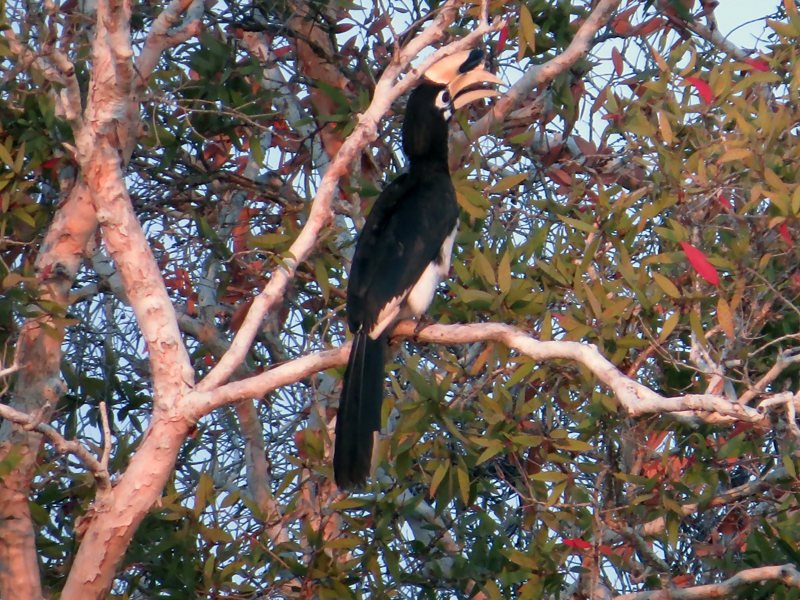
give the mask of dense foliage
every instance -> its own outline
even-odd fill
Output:
[[[276,515],[253,498],[247,455],[252,439],[242,431],[235,406],[204,418],[184,446],[162,499],[138,529],[113,587],[114,598],[355,597],[589,598],[600,585],[616,593],[721,581],[746,568],[800,562],[797,472],[800,435],[792,405],[771,407],[760,423],[699,410],[631,417],[590,370],[570,360],[536,361],[491,341],[446,347],[412,340],[394,342],[384,409],[383,457],[373,489],[345,497],[332,484],[331,436],[343,367],[309,377],[256,400]],[[483,102],[453,119],[454,178],[462,210],[451,276],[429,311],[438,323],[506,322],[541,340],[570,340],[592,344],[625,374],[665,396],[714,393],[757,407],[762,392],[800,391],[800,264],[796,242],[800,233],[800,16],[775,14],[763,54],[734,55],[700,37],[683,3],[627,2],[593,39],[590,54],[526,97],[507,118],[470,146],[462,133],[492,105]],[[142,102],[142,129],[125,173],[131,199],[161,268],[199,379],[214,365],[306,222],[320,176],[366,108],[394,47],[412,37],[436,5],[394,2],[391,6],[292,1],[207,4],[202,33],[164,53]],[[67,48],[83,87],[91,63],[92,15],[69,1],[59,8],[8,1],[2,8],[0,123],[0,216],[3,287],[0,309],[4,364],[12,363],[20,323],[43,310],[67,321],[62,368],[64,390],[52,426],[100,452],[100,402],[107,403],[113,437],[110,472],[122,473],[145,433],[152,411],[148,349],[101,243],[90,251],[65,306],[42,297],[33,266],[45,230],[80,173],[71,156],[72,133],[55,99],[60,90],[15,43]],[[235,375],[242,378],[345,341],[344,297],[356,233],[382,185],[403,169],[399,140],[403,98],[383,120],[379,136],[340,182],[332,220]],[[30,495],[43,579],[53,598],[64,584],[95,494],[95,482],[78,460],[45,443]],[[490,14],[509,18],[510,25],[487,41],[496,71],[509,82],[564,52],[593,8],[586,3],[491,3]],[[798,591],[775,581],[739,589],[741,598],[798,598]],[[159,7],[136,2],[131,19],[133,40],[140,44]],[[466,5],[448,35],[457,38],[474,28],[480,6]],[[0,475],[13,467],[13,451],[0,464]]]

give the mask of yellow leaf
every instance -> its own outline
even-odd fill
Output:
[[[0,159],[8,166],[13,169],[14,167],[14,161],[10,154],[8,150],[4,145],[0,144]]]
[[[718,159],[717,163],[723,163],[738,160],[742,160],[752,155],[753,154],[752,150],[743,148],[735,148],[727,151]]]
[[[717,307],[717,318],[720,325],[727,336],[731,340],[735,339],[734,323],[733,320],[732,312],[728,303],[724,298],[720,298]]]
[[[433,498],[438,488],[447,472],[449,466],[448,463],[441,463],[435,472],[432,480],[429,492],[429,496]]]
[[[765,179],[770,186],[778,190],[788,194],[789,192],[788,186],[778,176],[774,171],[767,167],[764,171],[764,175]]]
[[[511,282],[510,251],[506,251],[501,260],[497,272],[497,284],[500,290],[503,294],[507,294],[510,290]]]
[[[670,69],[668,64],[661,54],[651,45],[646,42],[660,70],[668,73]]]
[[[680,298],[681,294],[677,287],[667,278],[659,273],[653,272],[652,275],[654,279],[661,289],[671,297],[676,298]]]
[[[473,259],[476,270],[487,282],[493,286],[497,284],[493,267],[485,255],[480,252],[476,252]]]
[[[526,5],[523,3],[520,7],[520,20],[519,24],[520,42],[520,54],[524,55],[524,51],[522,48],[522,39],[524,38],[526,44],[534,54],[535,52],[535,37],[536,27],[533,21],[532,16]],[[521,60],[521,55],[517,60]]]
[[[519,174],[511,175],[503,178],[487,190],[488,193],[497,193],[505,191],[517,186],[528,178],[531,174],[527,173],[521,173]]]
[[[673,331],[678,323],[680,318],[680,313],[675,312],[666,320],[659,335],[658,341],[661,342],[665,341]]]
[[[663,139],[666,144],[672,144],[673,140],[673,133],[666,114],[662,111],[658,111],[658,116],[659,128]]]
[[[462,499],[465,505],[469,503],[470,480],[466,465],[462,458],[459,456],[457,471],[458,481]]]

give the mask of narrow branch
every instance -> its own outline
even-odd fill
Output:
[[[110,478],[107,470],[101,462],[84,446],[76,440],[67,440],[54,428],[48,424],[41,422],[33,416],[4,404],[0,404],[0,417],[23,426],[24,428],[38,432],[49,438],[57,450],[63,454],[71,454],[77,457],[94,477],[101,489],[110,489]]]
[[[786,368],[796,362],[800,362],[800,348],[794,348],[789,350],[781,352],[778,356],[776,362],[770,370],[749,390],[742,395],[739,400],[742,404],[746,404],[757,395],[762,393],[773,380]]]
[[[163,50],[182,42],[199,33],[200,23],[203,12],[203,0],[172,0],[168,5],[159,15],[152,24],[143,49],[136,61],[136,67],[139,78],[138,85],[143,86],[157,65]],[[184,27],[169,35],[170,30],[187,11],[189,12]]]
[[[0,378],[5,377],[18,371],[20,367],[18,363],[14,362],[13,364],[6,368],[0,369]]]
[[[724,598],[732,595],[742,586],[753,583],[771,581],[781,581],[787,585],[794,587],[800,587],[800,573],[792,564],[779,566],[770,566],[748,569],[743,571],[723,582],[689,588],[677,588],[640,592],[617,596],[613,600],[699,600],[709,598]]]
[[[103,453],[101,459],[100,464],[104,471],[108,474],[108,467],[111,449],[111,434],[106,404],[105,401],[100,401],[99,405],[103,435]]]
[[[350,350],[350,341],[338,348],[308,355],[279,365],[257,376],[227,384],[210,391],[194,391],[187,396],[184,416],[191,423],[195,423],[202,417],[218,408],[239,400],[251,398],[259,398],[280,387],[291,384],[325,369],[346,364]]]
[[[558,75],[568,69],[589,51],[594,36],[607,22],[621,0],[600,0],[592,13],[579,29],[572,41],[565,51],[546,63],[529,68],[522,78],[509,89],[494,105],[491,111],[471,126],[470,140],[464,133],[456,134],[452,147],[454,152],[463,153],[469,142],[487,134],[495,123],[502,121],[524,97],[536,87],[550,82]]]
[[[692,23],[687,22],[683,23],[685,27],[698,36],[710,43],[721,51],[731,56],[736,60],[741,61],[748,57],[750,53],[743,50],[731,42],[716,28],[712,29],[704,25],[696,18]]]
[[[307,223],[291,247],[284,265],[274,271],[268,284],[254,301],[229,350],[214,368],[198,385],[197,390],[203,392],[213,389],[226,381],[248,351],[265,315],[283,296],[288,282],[294,275],[297,266],[307,258],[316,244],[320,231],[332,220],[331,203],[338,186],[339,179],[346,173],[349,163],[361,153],[365,146],[376,139],[379,122],[391,107],[393,101],[412,86],[429,66],[444,57],[469,47],[484,35],[501,28],[502,22],[479,28],[465,37],[439,50],[427,58],[418,68],[413,68],[399,83],[395,81],[421,50],[432,44],[443,36],[445,28],[452,23],[456,14],[456,0],[448,0],[436,20],[406,46],[399,55],[394,57],[376,86],[374,97],[368,109],[360,115],[358,125],[344,143],[323,177],[311,208]]]

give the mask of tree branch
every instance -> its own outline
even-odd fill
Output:
[[[752,583],[772,581],[781,581],[787,585],[794,587],[800,587],[800,572],[791,563],[786,565],[761,567],[745,570],[725,581],[718,583],[682,589],[678,588],[639,592],[617,596],[613,600],[699,600],[709,598],[723,598],[733,595],[740,587]]]
[[[543,64],[530,67],[519,81],[512,86],[506,93],[495,102],[491,110],[483,117],[471,126],[469,140],[464,132],[452,136],[451,153],[451,168],[461,162],[462,155],[468,147],[469,143],[489,133],[494,124],[502,121],[519,103],[522,99],[536,87],[549,83],[558,75],[568,69],[589,51],[594,36],[607,22],[621,0],[600,0],[592,13],[580,28],[570,44],[564,52]]]
[[[32,430],[42,434],[49,439],[61,454],[71,454],[77,457],[94,477],[101,489],[110,489],[110,479],[107,467],[107,461],[100,461],[84,446],[78,440],[67,440],[54,428],[48,424],[42,422],[36,417],[24,412],[15,409],[5,404],[0,404],[0,417],[23,426],[27,430]]]
[[[665,397],[626,376],[601,354],[594,345],[576,342],[556,341],[540,341],[511,326],[497,323],[480,323],[464,325],[431,325],[415,333],[416,322],[405,321],[398,324],[394,332],[395,336],[411,338],[417,341],[447,345],[472,343],[480,341],[495,341],[536,360],[568,359],[581,363],[615,393],[617,399],[631,416],[636,417],[646,414],[658,414],[691,411],[699,418],[715,422],[722,420],[766,423],[768,419],[764,411],[732,402],[722,395],[712,394],[691,394],[675,397]],[[285,363],[255,377],[222,386],[212,391],[193,391],[187,397],[184,415],[191,422],[226,404],[248,397],[259,397],[281,386],[290,384],[321,370],[346,364],[350,346],[349,342],[336,349],[307,355]],[[794,397],[792,392],[784,392],[765,399],[780,402]]]

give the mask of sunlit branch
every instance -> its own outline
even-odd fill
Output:
[[[800,587],[800,573],[792,563],[780,566],[768,566],[744,570],[727,580],[719,583],[688,588],[670,588],[653,591],[646,591],[616,596],[613,600],[700,600],[708,598],[725,598],[733,595],[741,587],[752,583],[772,581],[781,581],[787,585],[794,587]]]
[[[411,338],[417,341],[447,345],[491,341],[502,343],[511,349],[539,361],[567,359],[581,363],[614,392],[617,399],[631,416],[671,413],[690,411],[697,417],[711,421],[723,416],[726,420],[758,423],[766,423],[768,418],[764,410],[746,406],[716,394],[691,394],[675,397],[665,397],[628,377],[603,356],[594,345],[577,342],[559,341],[540,341],[509,325],[494,323],[481,323],[462,325],[430,325],[415,333],[416,323],[406,320],[395,328],[394,336]],[[188,396],[186,417],[191,421],[195,421],[216,408],[245,397],[259,397],[279,387],[293,383],[318,371],[332,367],[345,365],[349,354],[349,342],[339,348],[308,355],[282,364],[256,377],[226,385],[210,392],[193,392]],[[794,397],[790,391],[768,397],[764,401],[783,402]]]

